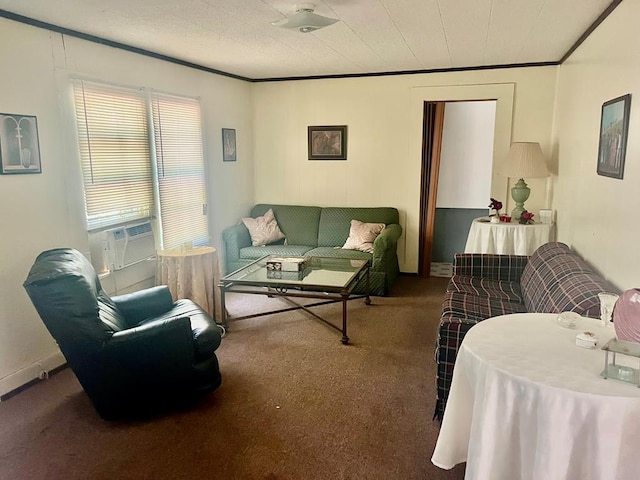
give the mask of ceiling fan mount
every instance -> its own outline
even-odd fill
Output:
[[[292,15],[279,21],[271,22],[272,25],[284,28],[297,30],[302,33],[308,33],[320,29],[338,22],[338,19],[327,17],[314,13],[315,5],[310,3],[296,4],[296,12]]]

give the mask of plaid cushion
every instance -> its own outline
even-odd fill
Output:
[[[522,295],[520,285],[516,282],[512,282],[497,280],[493,280],[477,277],[456,275],[452,277],[448,285],[447,290],[449,292],[467,293],[483,297],[490,297],[513,302],[523,303]]]
[[[595,318],[599,317],[599,304],[598,293],[617,290],[599,275],[583,260],[566,245],[562,243],[554,242],[542,246],[532,255],[522,275],[521,284],[525,304],[528,311],[552,313],[567,311],[574,311],[581,315]]]
[[[540,312],[545,311],[543,306],[547,303],[550,292],[554,291],[558,283],[562,281],[567,277],[577,274],[587,273],[594,275],[591,269],[580,258],[573,254],[561,253],[545,260],[540,259],[531,261],[524,270],[521,281],[521,286],[525,304],[528,310],[534,312]]]
[[[536,268],[542,263],[558,255],[563,254],[569,254],[574,255],[570,248],[566,244],[559,242],[550,242],[539,247],[531,256],[529,260],[534,268]]]
[[[437,372],[436,376],[437,396],[437,403],[434,418],[442,419],[452,380],[454,365],[459,347],[465,335],[477,322],[476,320],[470,320],[462,318],[457,318],[451,314],[445,314],[441,318],[437,341],[438,347],[436,351]]]
[[[499,280],[513,282],[519,282],[522,273],[529,257],[512,255],[458,253],[454,255],[454,275],[480,277],[493,280]]]
[[[473,321],[480,321],[491,317],[515,313],[521,313],[526,312],[525,306],[521,303],[508,301],[489,297],[481,297],[465,293],[453,292],[447,292],[442,306],[443,317],[451,313],[450,322]]]
[[[609,292],[616,292],[615,287],[601,277],[594,273],[577,273],[568,275],[556,283],[540,303],[537,312],[553,313],[557,313],[565,311],[573,311],[582,316],[596,318],[600,318],[600,302],[598,297],[598,293]]]

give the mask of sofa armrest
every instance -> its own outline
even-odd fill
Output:
[[[244,224],[241,223],[228,227],[222,231],[222,236],[224,247],[225,265],[224,266],[226,272],[231,262],[236,261],[240,258],[240,251],[241,249],[252,245],[251,238],[248,230]]]
[[[169,289],[166,285],[162,285],[145,289],[128,294],[112,297],[112,300],[129,325],[133,326],[139,324],[142,320],[160,315],[170,310],[173,306],[173,301],[171,293]]]
[[[489,254],[461,253],[456,253],[454,257],[453,275],[479,277],[494,280],[499,280],[519,283],[522,274],[529,258],[528,256]]]
[[[395,257],[397,249],[397,241],[401,235],[402,231],[402,227],[398,224],[390,224],[385,227],[375,240],[373,246],[373,262],[372,269],[376,270],[379,265],[384,265],[384,260],[386,256],[391,255]]]

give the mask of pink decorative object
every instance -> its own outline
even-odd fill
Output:
[[[621,340],[640,343],[640,289],[629,289],[622,294],[616,302],[613,314],[614,325],[617,338]]]

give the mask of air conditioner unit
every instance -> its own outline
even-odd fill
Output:
[[[124,268],[141,262],[155,255],[155,243],[150,222],[146,222],[137,224],[125,226],[105,231],[104,246],[104,251],[106,263],[108,267],[111,271],[120,270]]]

